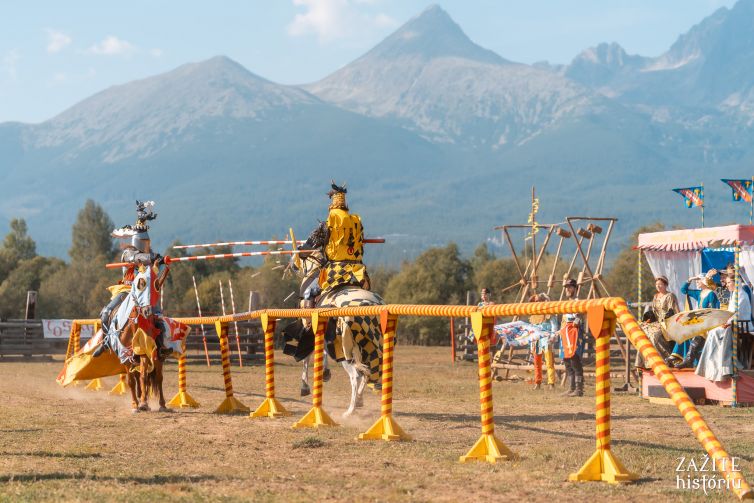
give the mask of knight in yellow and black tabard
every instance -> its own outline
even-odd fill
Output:
[[[369,279],[366,267],[363,263],[363,228],[360,217],[355,214],[350,213],[346,201],[347,189],[333,183],[328,194],[331,200],[327,221],[321,223],[319,231],[324,248],[326,262],[320,271],[319,284],[323,294],[343,285],[353,285],[369,290]]]

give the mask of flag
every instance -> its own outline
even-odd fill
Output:
[[[692,208],[693,206],[704,207],[704,195],[703,186],[696,186],[692,187],[671,189],[683,197],[687,208]]]
[[[752,202],[752,179],[722,179],[720,180],[732,188],[732,201],[744,201],[748,203]]]

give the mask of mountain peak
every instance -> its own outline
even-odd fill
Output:
[[[441,57],[457,57],[495,64],[504,64],[509,62],[494,52],[479,46],[470,40],[457,23],[451,18],[449,14],[438,5],[431,5],[417,16],[411,19],[366,54],[364,58],[394,59],[406,56],[418,56],[424,59],[431,59]]]

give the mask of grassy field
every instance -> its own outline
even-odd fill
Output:
[[[495,499],[531,501],[636,500],[682,501],[708,499],[702,491],[676,490],[676,468],[681,457],[702,459],[703,451],[674,406],[651,404],[635,396],[613,396],[613,450],[620,461],[642,477],[638,483],[616,486],[600,483],[570,483],[565,480],[585,462],[594,450],[594,387],[589,385],[584,398],[562,398],[557,391],[534,391],[522,382],[494,382],[496,433],[520,458],[515,461],[492,464],[457,462],[480,436],[479,407],[475,363],[450,364],[447,348],[396,347],[394,406],[396,420],[415,440],[406,443],[364,442],[355,438],[379,417],[379,397],[369,392],[355,417],[344,421],[340,416],[347,404],[349,390],[344,371],[334,367],[333,379],[325,385],[324,406],[341,427],[318,430],[291,430],[290,425],[310,408],[310,401],[298,398],[300,367],[284,355],[278,355],[277,378],[278,397],[294,416],[275,420],[212,414],[224,397],[220,366],[189,365],[188,390],[202,405],[200,409],[130,414],[130,400],[76,387],[63,389],[54,382],[61,363],[0,363],[0,500],[130,501],[178,500],[329,501],[475,501]],[[740,457],[742,469],[754,482],[754,409],[730,409],[708,406],[701,411],[730,454]],[[253,409],[263,400],[263,366],[232,367],[236,397]],[[170,364],[166,373],[166,393],[170,399],[176,390],[176,365]],[[732,493],[712,489],[708,498],[732,500]],[[113,377],[105,381],[108,389],[116,382]]]

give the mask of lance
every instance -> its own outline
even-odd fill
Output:
[[[179,257],[173,257],[165,256],[164,260],[166,264],[170,264],[178,262],[186,262],[202,260],[222,259],[261,256],[292,255],[306,254],[313,253],[318,250],[280,250],[278,251],[243,252],[220,254],[206,255]],[[121,262],[117,263],[108,263],[105,267],[109,269],[114,269],[128,266],[133,264],[126,262]]]
[[[226,246],[240,246],[263,245],[288,245],[294,242],[291,238],[286,240],[267,240],[245,241],[222,242],[214,243],[179,245],[171,247],[174,249],[185,249],[202,248]],[[385,238],[366,238],[362,241],[366,244],[381,244],[385,243]],[[301,245],[305,243],[305,241],[299,240],[294,241],[297,245]]]

